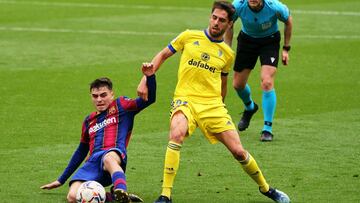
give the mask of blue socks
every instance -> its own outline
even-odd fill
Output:
[[[247,83],[244,89],[235,89],[238,95],[242,100],[245,105],[245,110],[250,111],[248,110],[253,110],[254,108],[254,103],[251,97],[251,90],[249,85]]]
[[[120,171],[117,171],[113,173],[112,177],[112,181],[114,186],[114,190],[117,189],[121,189],[125,191],[127,191],[126,182],[126,178],[124,173]]]
[[[272,124],[275,112],[276,106],[276,93],[274,88],[268,91],[263,91],[262,98],[262,105],[264,117],[264,125],[263,130],[267,131],[271,133],[272,133]],[[251,91],[250,87],[247,83],[245,87],[245,88],[241,90],[239,89],[235,89],[238,95],[242,100],[245,105],[245,110],[249,111],[254,109],[254,103],[251,97]]]
[[[264,117],[264,124],[263,131],[267,131],[271,133],[272,133],[272,124],[275,111],[276,107],[276,96],[275,89],[274,89],[267,91],[263,91],[262,98],[262,105]]]

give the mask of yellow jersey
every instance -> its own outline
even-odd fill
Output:
[[[217,103],[222,101],[221,92],[221,74],[228,74],[234,59],[234,51],[223,41],[214,40],[208,35],[207,30],[202,31],[194,30],[186,30],[176,37],[167,47],[174,53],[177,52],[182,52],[178,72],[178,80],[174,95],[174,97],[184,97],[198,102]]]

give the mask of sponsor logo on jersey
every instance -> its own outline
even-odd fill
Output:
[[[205,69],[213,73],[215,73],[216,68],[212,66],[210,66],[205,62],[199,61],[201,60],[197,61],[193,59],[192,59],[188,61],[188,64],[193,66],[196,67],[200,68]]]
[[[97,123],[89,129],[89,134],[97,132],[97,131],[102,129],[109,125],[117,122],[115,117],[113,117],[111,118],[105,119],[105,120],[99,123]]]
[[[198,46],[200,45],[199,42],[199,41],[196,41],[192,44]]]

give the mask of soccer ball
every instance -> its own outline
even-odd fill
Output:
[[[104,187],[99,183],[95,181],[87,181],[83,183],[82,183],[79,188],[76,195],[76,199],[77,203],[105,203],[106,195],[106,193]]]

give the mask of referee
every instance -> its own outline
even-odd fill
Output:
[[[278,19],[285,24],[284,29],[284,36],[281,59],[283,64],[287,65],[289,61],[290,41],[292,30],[292,18],[286,5],[277,0],[234,0],[232,4],[235,8],[236,12],[233,18],[235,22],[239,17],[242,23],[242,27],[237,39],[238,40],[234,70],[234,75],[233,86],[246,107],[238,126],[239,131],[243,131],[249,126],[251,118],[258,110],[258,105],[252,100],[250,87],[247,83],[250,74],[256,64],[258,57],[260,57],[261,69],[261,87],[263,91],[262,96],[262,105],[264,117],[264,125],[261,134],[260,141],[273,141],[273,136],[272,127],[274,115],[276,107],[276,95],[274,87],[274,83],[279,57],[279,53],[281,37],[278,27]],[[233,35],[233,26],[226,33],[225,40],[231,47]]]

